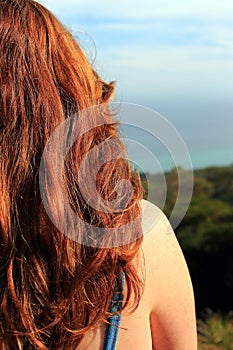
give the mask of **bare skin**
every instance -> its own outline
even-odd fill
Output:
[[[143,221],[148,223],[151,217],[157,215],[158,220],[154,222],[150,229],[144,236],[142,250],[144,256],[146,276],[145,281],[145,289],[137,310],[132,314],[122,313],[121,326],[119,333],[116,349],[119,350],[184,350],[197,350],[197,338],[195,312],[193,290],[189,273],[181,250],[173,231],[168,232],[168,227],[169,223],[166,217],[159,209],[149,202],[142,201],[142,208],[145,208]],[[77,349],[78,350],[102,350],[103,346],[105,331],[105,325],[101,324],[98,328],[87,333]]]

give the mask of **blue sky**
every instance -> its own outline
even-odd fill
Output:
[[[120,1],[68,0],[60,3],[48,0],[41,2],[47,7],[70,29],[76,34],[91,60],[96,56],[94,66],[104,79],[117,81],[116,99],[132,102],[151,107],[157,110],[170,120],[178,129],[192,152],[196,153],[209,146],[214,151],[219,152],[219,148],[233,149],[233,120],[232,116],[233,108],[232,98],[233,92],[233,0],[217,0],[170,0]],[[93,38],[95,45],[89,37]]]
[[[96,43],[97,51],[96,67],[105,78],[118,80],[119,93],[123,99],[148,100],[148,91],[152,89],[151,95],[158,99],[171,98],[177,98],[181,91],[186,98],[193,96],[202,97],[203,93],[207,96],[231,97],[233,85],[233,2],[229,0],[218,1],[182,0],[166,0],[124,1],[97,1],[85,0],[80,1],[70,0],[61,3],[45,0],[41,2],[50,9],[71,29],[78,34],[83,31],[88,33]],[[81,40],[87,45],[91,57],[91,43],[81,34]]]

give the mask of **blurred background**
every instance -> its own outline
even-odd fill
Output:
[[[128,102],[148,107],[158,112],[173,124],[183,139],[189,151],[194,170],[194,190],[192,200],[186,215],[175,231],[185,254],[193,282],[196,299],[200,349],[233,349],[233,253],[233,98],[233,0],[204,0],[164,0],[126,1],[120,0],[116,2],[87,0],[67,0],[63,2],[55,2],[51,0],[40,1],[53,12],[74,35],[85,51],[90,61],[101,77],[108,81],[116,81],[115,101]],[[178,189],[177,171],[166,152],[155,144],[150,146],[160,161],[166,177],[168,191],[164,210],[169,217],[175,202]],[[137,153],[132,155],[143,171],[142,178],[146,190],[150,187],[153,191],[152,200],[156,205],[159,188],[159,179],[156,166],[146,157],[141,157]],[[127,137],[134,138],[132,129],[127,131]],[[140,142],[146,142],[146,136],[142,134]],[[181,163],[184,172],[191,172]]]

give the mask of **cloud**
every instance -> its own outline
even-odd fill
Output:
[[[231,98],[233,87],[232,79],[229,78],[233,73],[232,61],[225,60],[224,53],[218,48],[191,47],[182,46],[178,49],[175,47],[159,47],[153,48],[132,46],[128,49],[124,48],[115,48],[98,51],[97,60],[95,66],[106,79],[111,80],[117,79],[120,98],[141,102],[150,100],[178,99],[207,99],[224,98],[227,96]]]
[[[169,17],[188,18],[192,17],[201,18],[226,18],[231,19],[233,15],[233,4],[232,0],[188,0],[190,1],[184,0],[151,0],[139,1],[127,0],[129,1],[119,0],[116,2],[110,2],[106,0],[101,0],[97,2],[96,0],[67,0],[65,3],[61,2],[55,2],[52,0],[43,0],[42,3],[50,9],[65,16],[69,16],[73,17],[77,15],[77,19],[82,16],[92,16],[93,14],[97,17],[118,18],[147,18]]]
[[[185,45],[189,46],[193,45],[214,46],[229,46],[233,33],[233,24],[228,25],[225,21],[214,22],[202,20],[179,20],[175,19],[165,20],[136,20],[126,21],[122,20],[106,21],[97,21],[93,20],[82,26],[77,24],[72,26],[73,30],[77,32],[82,28],[86,27],[86,31],[99,41],[104,43],[105,46],[107,42],[111,46],[114,42],[114,45],[126,43],[127,46],[130,45],[145,43],[149,46],[153,45],[174,46]]]
[[[55,2],[51,0],[42,0],[43,3],[56,13],[61,20],[71,29],[77,32],[81,30],[89,33],[101,48],[117,45],[124,46],[123,44],[128,46],[147,43],[148,46],[155,45],[174,46],[185,45],[189,46],[193,45],[212,46],[224,46],[229,52],[228,58],[232,50],[233,34],[233,25],[232,21],[233,11],[233,0],[208,0],[204,1],[198,0],[172,0],[168,1],[164,0],[147,0],[144,2],[120,1],[109,4],[106,0],[101,0],[97,2],[93,0],[80,1],[72,0],[67,0],[65,5],[61,2]]]
[[[68,0],[64,3],[45,0],[42,2],[56,13],[65,23],[73,28],[74,32],[83,29],[94,38],[97,48],[97,60],[95,65],[100,74],[107,80],[118,80],[118,93],[123,99],[143,101],[147,99],[186,98],[212,98],[228,96],[230,99],[233,88],[233,82],[230,78],[233,74],[233,25],[231,19],[233,15],[233,0],[212,1],[190,0],[147,0],[143,2],[122,1],[114,2],[88,0],[84,1]]]

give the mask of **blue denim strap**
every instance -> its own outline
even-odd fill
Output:
[[[108,318],[109,324],[107,324],[106,331],[105,335],[104,348],[103,350],[115,350],[116,346],[119,329],[121,317],[120,313],[117,314],[112,316]],[[119,311],[122,307],[123,300],[124,294],[123,296],[124,284],[124,273],[122,273],[121,286],[121,290],[117,291],[111,304],[110,311],[112,313]]]

